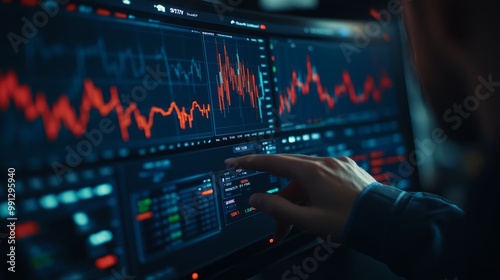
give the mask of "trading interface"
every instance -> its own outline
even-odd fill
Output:
[[[282,125],[285,130],[301,128],[318,125],[341,124],[376,120],[386,116],[395,116],[398,112],[397,108],[396,89],[393,81],[394,77],[389,49],[380,47],[373,47],[360,53],[356,56],[347,61],[339,43],[325,43],[303,40],[295,40],[273,39],[270,43],[276,84],[277,106],[280,115],[289,116]]]
[[[258,253],[255,248],[269,248],[275,222],[248,203],[253,193],[277,194],[287,186],[289,178],[280,178],[264,172],[227,167],[223,161],[230,157],[261,154],[296,153],[330,157],[349,156],[379,181],[392,187],[411,189],[413,178],[401,176],[400,168],[411,148],[411,131],[407,130],[405,92],[399,59],[394,51],[394,41],[377,40],[347,61],[341,49],[341,43],[353,37],[304,34],[306,22],[290,20],[290,24],[276,25],[277,19],[228,17],[222,21],[212,6],[186,9],[181,1],[161,5],[147,1],[46,1],[0,1],[0,54],[0,149],[2,170],[13,170],[9,181],[0,181],[0,219],[16,218],[16,266],[21,279],[167,279],[185,279],[217,273]],[[6,192],[15,180],[15,200]],[[355,31],[351,23],[343,22],[340,27]],[[0,249],[8,243],[1,241]]]

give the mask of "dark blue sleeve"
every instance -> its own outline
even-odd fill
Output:
[[[358,198],[352,212],[345,230],[343,245],[374,258],[384,263],[395,273],[409,279],[453,279],[456,274],[460,272],[464,236],[465,218],[465,212],[457,206],[441,197],[427,193],[411,193],[377,183],[368,186]]]

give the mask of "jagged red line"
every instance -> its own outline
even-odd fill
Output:
[[[244,102],[246,93],[249,95],[252,108],[257,108],[258,104],[259,92],[255,77],[250,68],[245,65],[243,61],[236,61],[236,68],[233,66],[225,45],[223,46],[223,58],[217,48],[217,59],[220,76],[220,80],[217,86],[219,108],[221,111],[226,109],[226,100],[227,102],[227,106],[231,106],[231,91],[236,92]]]
[[[380,102],[382,93],[386,90],[392,87],[392,81],[383,71],[378,89],[372,75],[368,75],[364,83],[363,93],[358,95],[356,91],[350,75],[348,71],[343,71],[342,76],[342,83],[335,86],[333,91],[334,95],[333,97],[322,84],[320,74],[315,72],[314,70],[309,56],[306,56],[306,63],[307,73],[305,81],[300,81],[295,70],[292,71],[291,83],[286,89],[286,93],[279,95],[279,110],[280,114],[287,112],[291,112],[292,107],[297,104],[297,90],[298,88],[303,95],[309,95],[311,88],[311,84],[315,83],[319,99],[323,103],[327,103],[328,109],[333,110],[335,106],[335,101],[334,96],[339,97],[346,93],[347,93],[352,103],[356,104],[365,103],[371,95],[374,101]]]
[[[142,115],[135,102],[131,102],[128,107],[124,108],[120,101],[117,86],[110,86],[110,98],[108,102],[104,101],[102,90],[94,85],[92,80],[86,79],[83,84],[83,93],[78,116],[74,107],[70,104],[68,96],[62,94],[50,107],[43,92],[37,92],[35,97],[29,85],[20,84],[17,75],[14,71],[10,71],[5,75],[0,75],[0,110],[8,110],[12,101],[17,109],[22,110],[27,121],[32,122],[41,117],[47,138],[52,141],[56,140],[63,124],[75,137],[80,137],[84,134],[90,119],[90,110],[95,109],[104,117],[115,111],[117,115],[123,141],[129,141],[129,133],[128,128],[131,124],[133,113],[138,129],[144,131],[145,138],[150,138],[155,114],[159,114],[165,117],[176,114],[181,129],[192,128],[196,110],[204,117],[209,118],[210,104],[199,105],[197,101],[193,101],[188,112],[185,107],[179,107],[176,102],[172,101],[167,110],[156,106],[151,107],[148,115]]]

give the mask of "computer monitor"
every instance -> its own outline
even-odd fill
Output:
[[[396,23],[382,24],[375,20],[348,21],[297,18],[240,11],[230,4],[181,1],[102,0],[98,1],[5,1],[1,2],[0,118],[2,180],[0,184],[0,217],[9,227],[2,226],[2,255],[21,279],[132,279],[204,279],[219,278],[234,272],[233,267],[251,273],[266,261],[294,249],[291,243],[272,244],[274,221],[248,204],[248,198],[255,192],[279,193],[288,180],[260,172],[226,168],[224,158],[251,154],[298,153],[321,156],[350,156],[381,182],[404,190],[416,187],[416,170],[409,168],[407,156],[413,147],[399,35]],[[308,235],[295,230],[289,240],[310,240]],[[6,270],[6,278],[14,273]]]

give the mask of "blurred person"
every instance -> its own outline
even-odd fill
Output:
[[[498,35],[500,4],[494,1],[438,0],[402,0],[403,14],[413,61],[422,85],[425,98],[444,132],[440,136],[474,148],[481,157],[467,196],[467,203],[463,209],[443,198],[433,194],[420,192],[412,193],[382,185],[349,158],[322,158],[303,155],[254,155],[227,159],[226,164],[230,167],[266,171],[292,180],[278,195],[255,194],[249,199],[252,205],[276,220],[275,239],[281,242],[290,231],[292,225],[375,258],[386,264],[395,273],[409,279],[500,279],[500,272],[495,271],[500,262],[500,138],[500,42]]]

